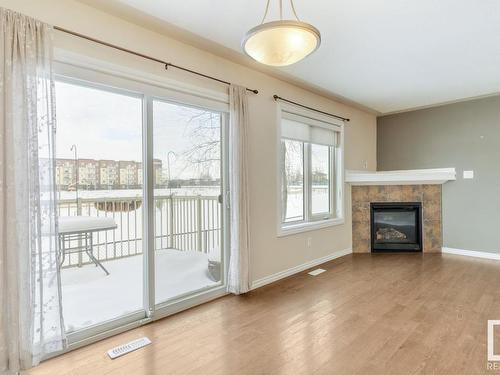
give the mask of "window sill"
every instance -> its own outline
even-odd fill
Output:
[[[280,226],[278,229],[277,237],[282,237],[295,234],[331,227],[344,224],[345,222],[344,218],[337,218],[333,219],[330,219],[318,221],[297,224],[295,225]]]

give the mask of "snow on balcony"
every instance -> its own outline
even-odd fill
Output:
[[[143,259],[142,255],[126,257],[102,262],[111,274],[107,276],[100,268],[92,264],[87,264],[80,267],[62,268],[62,276],[63,311],[67,333],[71,332],[142,310],[143,306]],[[207,254],[196,251],[182,251],[173,249],[155,250],[155,297],[156,303],[163,302],[190,292],[219,285],[220,283],[212,279],[208,271],[208,259]]]

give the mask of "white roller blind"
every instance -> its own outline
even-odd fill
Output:
[[[326,124],[322,125],[309,123],[313,121],[297,121],[296,119],[298,116],[288,114],[284,114],[281,125],[281,134],[282,138],[330,146],[337,146],[340,138],[338,135],[338,131],[336,131],[336,127]],[[328,129],[329,126],[333,129]],[[314,121],[319,123],[319,121]]]

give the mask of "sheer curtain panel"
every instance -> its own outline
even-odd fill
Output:
[[[249,274],[249,205],[247,156],[248,152],[247,139],[248,117],[248,109],[246,88],[234,85],[230,85],[230,115],[229,138],[229,166],[230,212],[230,256],[228,276],[228,291],[235,294],[247,293],[250,289]]]
[[[47,354],[62,349],[65,341],[61,309],[60,276],[58,266],[57,220],[56,215],[54,140],[55,130],[54,85],[52,71],[52,28],[36,20],[0,7],[0,310],[0,374],[14,374],[37,363]]]

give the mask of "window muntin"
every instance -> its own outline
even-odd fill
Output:
[[[281,176],[281,216],[280,227],[284,230],[307,224],[318,223],[325,220],[342,219],[341,190],[342,186],[338,182],[341,176],[341,127],[325,122],[296,114],[283,111],[281,122],[280,172]],[[301,145],[300,152],[297,152],[297,145]],[[302,185],[297,184],[301,181]]]

